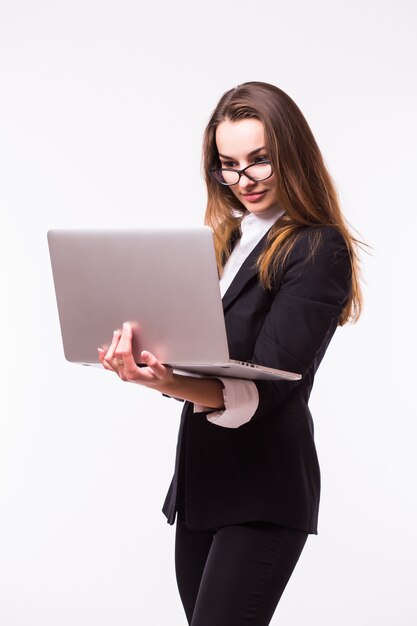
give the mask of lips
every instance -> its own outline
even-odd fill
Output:
[[[263,197],[266,192],[266,190],[262,191],[264,192],[255,192],[247,194],[242,194],[246,199],[251,200],[255,200],[259,198]]]

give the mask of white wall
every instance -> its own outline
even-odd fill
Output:
[[[168,526],[160,510],[172,473],[181,404],[139,387],[125,384],[106,372],[67,364],[63,357],[45,231],[58,227],[129,227],[161,223],[202,224],[206,194],[200,170],[202,132],[212,110],[224,91],[249,79],[277,84],[297,102],[310,124],[338,187],[346,218],[373,247],[372,255],[363,254],[365,309],[359,324],[338,329],[318,374],[312,400],[323,485],[318,536],[311,536],[271,624],[323,626],[410,626],[415,623],[416,603],[412,587],[416,541],[415,438],[416,434],[415,355],[415,175],[416,163],[415,4],[408,0],[333,2],[234,1],[143,3],[131,0],[0,0],[0,177],[2,294],[0,464],[0,622],[5,626],[93,626],[186,624],[176,586],[173,559],[174,527]]]

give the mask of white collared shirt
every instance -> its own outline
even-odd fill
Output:
[[[242,220],[240,226],[242,235],[235,245],[224,267],[220,282],[221,296],[223,297],[244,261],[277,219],[283,215],[285,211],[273,207],[259,214],[247,213]]]
[[[241,237],[236,243],[224,267],[220,282],[220,290],[223,297],[247,257],[278,218],[282,216],[285,211],[276,207],[272,207],[258,214],[248,212],[241,221]],[[246,379],[226,378],[218,377],[224,385],[223,394],[225,410],[214,410],[206,416],[207,420],[221,426],[231,428],[237,428],[250,420],[258,407],[259,399],[258,391],[254,382]],[[208,407],[194,404],[194,412],[212,410]]]

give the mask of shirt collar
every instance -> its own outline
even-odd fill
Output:
[[[247,231],[266,232],[285,212],[285,210],[275,206],[257,214],[249,212],[245,214],[240,224],[242,235]]]

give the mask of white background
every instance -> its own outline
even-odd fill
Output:
[[[410,626],[415,624],[416,472],[415,318],[416,144],[416,5],[410,0],[296,1],[160,2],[72,0],[0,0],[0,32],[1,373],[0,472],[0,622],[5,626],[61,625],[99,626],[187,624],[176,587],[173,552],[175,527],[168,526],[160,510],[172,475],[181,404],[149,390],[125,384],[107,372],[67,364],[63,355],[46,238],[48,228],[131,227],[160,224],[201,225],[207,199],[200,167],[202,132],[215,105],[225,90],[251,79],[275,83],[293,98],[306,116],[337,185],[346,219],[374,249],[362,257],[365,305],[359,324],[339,328],[317,375],[311,402],[323,482],[318,536],[311,535],[273,619],[283,626]]]

